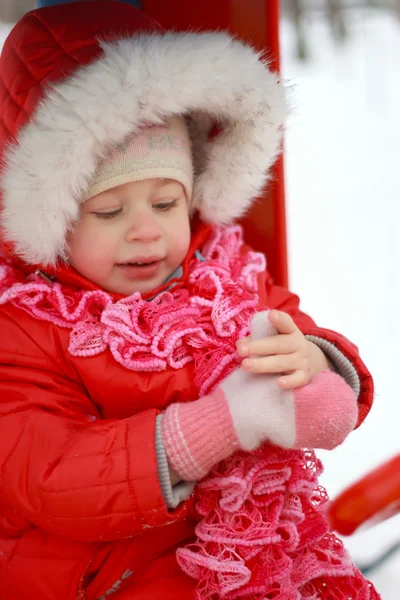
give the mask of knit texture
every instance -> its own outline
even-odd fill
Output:
[[[195,600],[213,600],[220,597],[229,600],[379,600],[379,595],[353,564],[342,543],[330,530],[326,515],[328,498],[324,489],[318,485],[318,479],[323,467],[312,451],[286,450],[266,445],[251,454],[238,452],[215,467],[206,478],[195,487],[195,505],[200,521],[196,527],[196,541],[177,551],[178,562],[184,571],[199,582],[194,595]]]
[[[86,357],[95,356],[109,349],[114,359],[130,370],[152,372],[162,371],[168,368],[179,369],[188,363],[195,362],[195,384],[201,397],[210,393],[219,382],[238,366],[240,360],[236,351],[235,340],[249,334],[249,323],[258,306],[258,277],[265,269],[265,258],[259,253],[241,251],[243,244],[241,227],[216,228],[202,249],[203,261],[196,257],[191,261],[189,278],[183,290],[180,284],[161,294],[151,302],[144,300],[139,292],[116,302],[103,290],[86,291],[76,290],[57,283],[47,283],[39,275],[26,278],[12,267],[8,260],[0,258],[0,305],[9,302],[30,314],[37,319],[46,321],[69,330],[68,352],[74,356]]]
[[[234,428],[225,395],[221,389],[217,388],[212,394],[189,404],[176,403],[171,405],[167,410],[162,421],[162,430],[165,449],[169,462],[175,471],[186,481],[195,481],[200,479],[208,473],[212,466],[230,455],[239,448],[239,441]]]
[[[130,135],[120,144],[112,149],[99,164],[91,183],[85,195],[86,199],[112,188],[126,183],[156,178],[174,179],[184,186],[188,200],[191,198],[193,183],[193,173],[191,145],[188,129],[184,118],[174,117],[160,126],[145,127]]]
[[[322,338],[312,335],[305,335],[306,339],[319,347],[330,362],[335,371],[340,375],[341,375],[346,382],[354,392],[357,398],[359,397],[361,389],[361,383],[356,369],[350,360],[332,343]]]
[[[358,414],[357,399],[355,394],[342,377],[332,372],[325,371],[320,373],[307,385],[295,390],[296,439],[294,447],[298,448],[311,447],[332,450],[345,440],[356,425]]]

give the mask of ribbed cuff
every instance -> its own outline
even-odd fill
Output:
[[[190,403],[176,403],[169,406],[164,415],[162,423],[162,437],[169,464],[184,481],[196,481],[205,476],[214,465],[230,455],[239,447],[239,442],[225,396],[222,389],[218,388],[212,394]]]
[[[322,338],[312,335],[305,335],[306,339],[319,347],[325,355],[333,364],[336,371],[346,382],[353,391],[358,399],[360,392],[360,380],[357,371],[349,359],[332,343]]]
[[[189,498],[194,488],[194,482],[181,482],[172,487],[169,472],[169,466],[162,437],[161,427],[163,416],[161,414],[156,417],[155,445],[156,451],[157,463],[159,482],[163,497],[167,507],[174,510],[179,504]]]

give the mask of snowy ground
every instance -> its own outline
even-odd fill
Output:
[[[354,15],[351,39],[344,47],[335,48],[323,23],[311,19],[307,27],[314,59],[304,65],[293,58],[294,40],[290,24],[282,22],[283,62],[283,77],[296,86],[293,92],[294,111],[288,125],[286,155],[287,200],[291,288],[301,295],[304,310],[310,313],[320,325],[340,331],[356,342],[376,381],[376,402],[368,420],[344,445],[333,453],[323,455],[326,471],[323,482],[333,496],[368,470],[399,451],[400,403],[397,380],[400,339],[400,321],[396,310],[400,292],[400,236],[395,235],[400,221],[399,191],[400,187],[400,120],[397,113],[400,96],[400,25],[384,14],[363,12]],[[400,539],[400,517],[350,538],[346,543],[356,560],[361,564],[376,556],[392,542]],[[371,577],[385,600],[398,600],[400,587],[400,553]],[[9,28],[0,24],[0,45]]]
[[[376,400],[367,422],[336,451],[322,455],[326,469],[323,481],[332,497],[370,469],[400,451],[400,405],[397,381],[400,331],[400,321],[397,307],[400,296],[400,237],[397,233],[400,223],[399,191],[400,187],[400,122],[398,108],[400,97],[400,24],[386,14],[365,11],[354,15],[351,25],[352,37],[343,47],[335,47],[323,22],[310,19],[306,32],[311,43],[312,60],[304,65],[295,59],[293,31],[289,23],[282,22],[283,76],[295,88],[292,93],[294,112],[289,122],[286,140],[286,180],[291,288],[302,297],[303,309],[311,314],[320,325],[340,331],[356,342],[376,381]],[[347,539],[346,545],[360,565],[375,557],[392,542],[400,540],[400,517]],[[371,577],[385,600],[397,600],[400,596],[400,552]]]

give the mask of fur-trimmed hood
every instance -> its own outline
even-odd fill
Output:
[[[225,33],[165,33],[154,23],[131,6],[110,0],[71,3],[34,11],[25,16],[11,33],[5,44],[0,64],[0,74],[6,91],[0,97],[0,111],[3,116],[3,166],[1,180],[2,204],[1,222],[3,242],[11,244],[15,254],[29,264],[50,266],[67,257],[66,236],[78,217],[81,199],[98,163],[109,147],[122,141],[124,137],[144,124],[159,123],[171,115],[187,115],[191,116],[196,177],[193,203],[203,220],[217,224],[226,224],[243,215],[266,183],[269,169],[279,153],[283,125],[286,110],[282,86],[259,53]],[[220,128],[217,136],[208,137],[212,123]]]

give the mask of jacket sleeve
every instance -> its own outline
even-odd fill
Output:
[[[268,276],[266,286],[268,307],[288,313],[302,332],[309,340],[318,345],[332,363],[336,370],[346,381],[356,394],[358,401],[358,417],[356,428],[364,421],[372,406],[374,389],[372,377],[359,355],[357,347],[342,335],[328,329],[318,327],[310,317],[301,311],[299,307],[300,303],[299,297],[282,287],[275,285]]]
[[[135,535],[150,527],[156,527],[184,518],[191,503],[182,503],[177,511],[168,511],[163,499],[158,479],[155,440],[157,410],[149,410],[123,420],[102,420],[94,402],[89,398],[78,377],[74,379],[62,359],[46,354],[25,327],[26,319],[22,319],[22,325],[7,312],[0,313],[1,336],[0,341],[0,495],[13,511],[48,532],[82,541],[115,540]]]

